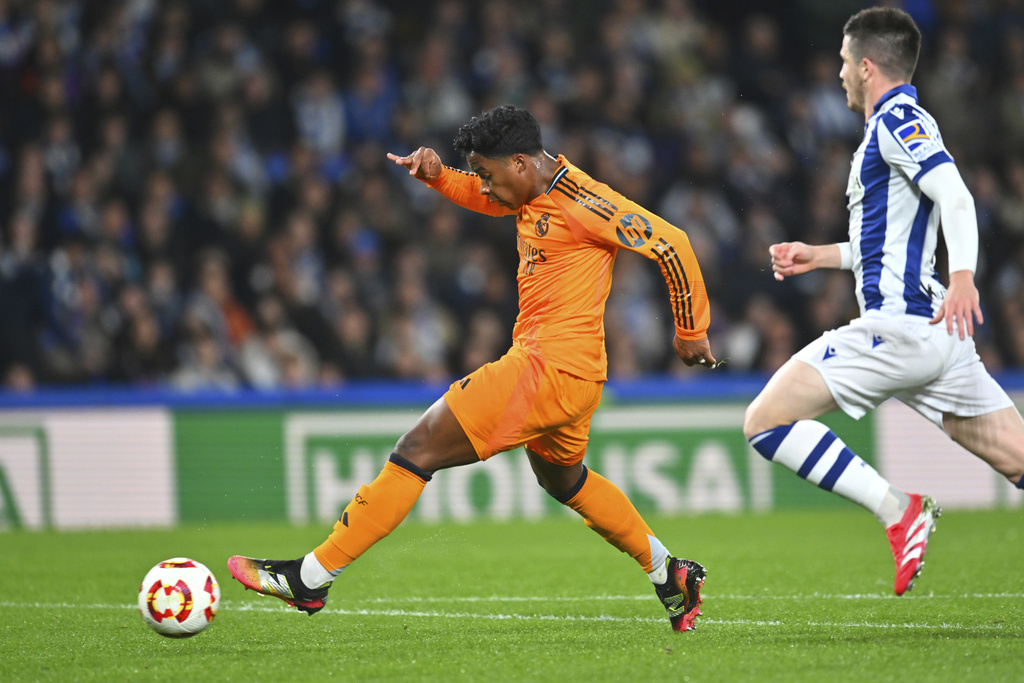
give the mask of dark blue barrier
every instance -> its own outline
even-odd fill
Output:
[[[28,393],[0,392],[0,409],[137,406],[163,406],[191,409],[217,409],[302,407],[307,408],[373,408],[430,405],[444,393],[448,385],[413,382],[378,382],[352,382],[338,387],[295,390],[256,390],[183,392],[165,388],[130,388],[119,386],[95,386],[65,389],[47,388]],[[681,379],[663,376],[651,377],[629,381],[609,381],[604,392],[604,401],[621,405],[675,402],[749,401],[758,393],[768,379],[766,374],[723,375]],[[1009,392],[1024,392],[1024,370],[997,374],[997,379]]]

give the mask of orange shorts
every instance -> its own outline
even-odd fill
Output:
[[[524,347],[514,346],[501,359],[485,365],[452,385],[443,396],[482,460],[523,445],[550,462],[560,465],[572,465],[582,460],[586,451],[592,414],[600,402],[603,382],[582,379],[554,368],[539,356],[530,354]]]

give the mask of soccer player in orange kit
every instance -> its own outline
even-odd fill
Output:
[[[633,557],[649,576],[675,630],[691,630],[699,613],[705,568],[696,562],[671,556],[618,486],[583,466],[592,414],[599,404],[607,367],[603,321],[616,252],[623,247],[657,261],[668,285],[675,326],[674,350],[687,365],[717,366],[708,342],[709,303],[699,267],[685,233],[577,169],[561,156],[553,157],[542,148],[539,124],[529,111],[505,104],[472,119],[458,131],[453,147],[468,160],[472,174],[444,166],[433,149],[421,148],[407,156],[387,156],[459,206],[494,216],[517,215],[519,313],[513,333],[513,345],[506,355],[455,382],[401,439],[376,480],[361,487],[325,542],[301,559],[280,561],[234,556],[227,562],[232,575],[249,589],[279,598],[310,615],[323,608],[331,582],[349,564],[399,525],[436,470],[483,461],[498,453],[524,446],[540,485],[558,501],[571,508],[613,546]]]

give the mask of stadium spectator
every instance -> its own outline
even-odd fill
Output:
[[[0,237],[9,264],[16,236],[32,235],[31,265],[10,266],[2,291],[59,292],[42,305],[39,296],[3,306],[18,309],[0,343],[0,371],[18,365],[40,384],[130,380],[115,360],[82,367],[83,357],[69,351],[68,290],[98,284],[99,311],[110,309],[124,283],[142,286],[165,344],[183,329],[184,300],[199,288],[196,255],[208,247],[227,253],[232,296],[252,320],[263,296],[276,295],[327,371],[321,378],[426,376],[426,365],[396,365],[392,331],[400,302],[399,254],[412,249],[426,254],[425,294],[453,338],[428,373],[458,375],[467,356],[479,359],[494,318],[507,331],[515,317],[514,277],[518,264],[503,251],[512,223],[449,216],[431,192],[384,165],[384,149],[449,148],[457,124],[502,101],[525,105],[537,116],[549,146],[689,231],[702,261],[723,333],[755,351],[750,364],[730,363],[722,371],[773,370],[766,350],[787,337],[747,320],[747,292],[767,287],[770,275],[746,248],[781,230],[786,239],[828,244],[844,235],[843,199],[850,154],[860,139],[845,107],[833,55],[810,42],[822,25],[841,21],[839,8],[806,2],[800,14],[766,7],[754,14],[699,0],[593,0],[582,13],[571,3],[543,3],[525,8],[503,0],[433,2],[124,2],[120,0],[7,0],[0,18]],[[933,46],[919,80],[921,101],[935,113],[978,203],[983,249],[978,284],[993,310],[978,343],[991,367],[1022,367],[1024,358],[1016,349],[1019,266],[1012,263],[1024,238],[1024,170],[1024,14],[1017,3],[909,3]],[[658,294],[625,277],[615,279],[607,337],[614,375],[677,371],[669,353],[636,354],[635,327],[615,322],[616,296],[647,310],[658,305]],[[816,281],[772,289],[773,303],[800,344],[846,314],[848,301]],[[327,314],[316,292],[334,271],[343,272],[357,293],[355,305]],[[93,325],[94,349],[125,349],[127,328]],[[172,353],[169,369],[146,382],[167,383],[182,360]],[[313,229],[289,227],[296,211],[312,215]],[[77,361],[53,366],[61,347]],[[68,280],[69,249],[75,252],[77,274]]]
[[[222,346],[214,335],[205,328],[201,320],[194,318],[185,323],[189,330],[189,335],[180,352],[180,364],[170,377],[171,386],[184,391],[207,390],[233,391],[242,385],[242,379],[239,372],[227,362]]]

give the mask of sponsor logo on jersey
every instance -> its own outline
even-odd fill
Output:
[[[534,271],[538,263],[542,263],[546,261],[546,257],[545,250],[538,248],[532,244],[521,235],[517,233],[517,247],[521,256],[519,273],[526,275],[531,275]]]
[[[860,178],[860,172],[861,166],[854,162],[849,176],[846,194],[848,207],[851,207],[863,199],[865,193],[863,184]],[[863,159],[863,155],[861,155],[861,160]]]
[[[932,130],[930,124],[922,119],[918,118],[909,121],[897,127],[894,133],[896,137],[910,156],[916,161],[920,163],[943,149],[937,140],[937,136]]]
[[[653,235],[653,229],[651,224],[644,216],[635,213],[631,213],[623,216],[620,220],[620,226],[616,228],[616,234],[621,243],[628,247],[636,248],[641,246]]]

